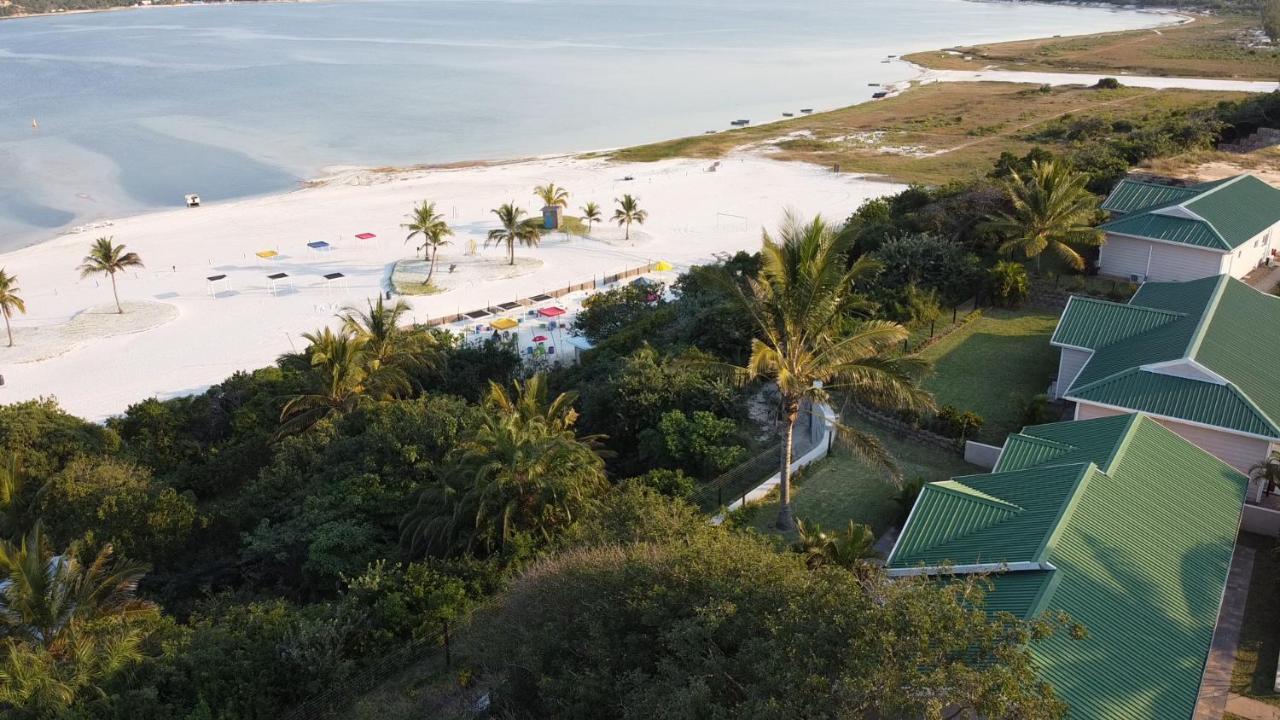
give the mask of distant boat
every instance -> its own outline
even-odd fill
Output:
[[[881,83],[877,82],[871,82],[867,84],[869,85],[867,86],[874,87],[879,87]]]
[[[39,127],[37,120],[34,117],[31,122],[31,125],[33,129],[38,129]]]
[[[884,91],[881,91],[873,93],[872,98],[875,99],[880,99],[888,96],[888,92]]]
[[[794,113],[788,112],[784,112],[781,114],[785,117],[794,117]]]
[[[813,113],[813,109],[811,108],[802,108],[800,112],[803,114],[809,114]]]
[[[886,64],[891,63],[891,60],[889,59],[885,59],[881,61],[882,64]]]
[[[748,125],[751,121],[748,119],[739,119],[737,120],[731,121],[731,125],[740,127]]]

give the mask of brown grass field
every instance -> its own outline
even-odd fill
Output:
[[[1252,16],[1200,16],[1183,26],[1011,42],[909,54],[904,59],[926,67],[939,69],[980,70],[994,67],[1005,70],[1110,72],[1162,76],[1209,77],[1274,80],[1280,77],[1280,50],[1264,47],[1250,47],[1260,22]]]
[[[1210,106],[1220,101],[1239,99],[1242,93],[1127,88],[1104,90],[1073,86],[1055,88],[1047,92],[1032,84],[976,82],[972,83],[938,83],[914,87],[897,96],[824,113],[712,134],[678,139],[611,152],[608,156],[621,161],[655,161],[672,157],[721,158],[736,150],[750,150],[780,159],[840,167],[841,171],[868,174],[898,181],[934,184],[985,174],[1003,150],[1023,154],[1034,145],[1025,138],[1040,125],[1068,114],[1099,114],[1111,119],[1139,120],[1155,111]]]

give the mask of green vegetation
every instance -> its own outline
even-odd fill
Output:
[[[776,147],[769,155],[778,159],[810,162],[848,172],[878,175],[902,182],[942,185],[953,180],[971,180],[1006,154],[1020,158],[1037,146],[1070,158],[1074,166],[1107,183],[1114,183],[1130,166],[1144,160],[1210,148],[1221,137],[1235,137],[1270,121],[1279,100],[1237,93],[1121,88],[1111,90],[1074,86],[1051,88],[1014,82],[933,83],[914,87],[899,95],[838,110],[778,122],[630,148],[609,154],[620,161],[654,161],[673,157],[718,158],[742,146]],[[1105,193],[1110,184],[1092,183],[1090,190]],[[809,133],[804,142],[795,142],[797,133]]]
[[[1008,433],[1016,431],[1024,424],[1022,409],[1030,398],[1045,391],[1057,365],[1057,352],[1048,342],[1058,320],[1055,314],[1036,311],[1011,311],[991,309],[978,318],[923,351],[922,356],[933,363],[935,373],[924,382],[940,403],[975,412],[985,420],[978,439],[999,445]]]
[[[981,70],[992,66],[1006,70],[1108,72],[1140,75],[1274,79],[1280,71],[1280,50],[1257,43],[1256,33],[1266,26],[1266,10],[1259,16],[1259,3],[1238,3],[1239,14],[1197,15],[1191,23],[1151,30],[1138,30],[1079,36],[1046,38],[909,54],[904,59],[927,67],[943,69]]]
[[[26,314],[25,302],[21,296],[21,289],[18,285],[16,276],[9,275],[4,268],[0,268],[0,315],[3,315],[9,348],[14,345],[12,330],[10,324],[11,316],[16,313]]]

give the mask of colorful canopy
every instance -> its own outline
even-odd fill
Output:
[[[668,271],[673,270],[673,266],[669,262],[665,261],[660,261],[654,265],[654,271]]]
[[[325,241],[316,241],[307,243],[307,247],[317,251],[330,249],[331,245]]]
[[[259,258],[266,259],[271,259],[275,258],[279,256],[279,252],[272,250],[263,250],[256,253]]]
[[[371,239],[376,238],[376,234],[368,232],[364,232],[355,235],[355,238],[363,240],[367,240]]]
[[[547,336],[539,335],[532,338],[532,342],[538,343],[547,341]]]
[[[537,310],[539,315],[545,317],[556,317],[565,314],[566,310],[562,308],[553,306]]]
[[[499,318],[494,320],[491,324],[492,327],[499,330],[507,330],[518,326],[518,322],[510,318]]]

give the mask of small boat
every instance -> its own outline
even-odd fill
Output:
[[[888,96],[888,91],[880,91],[873,93],[872,98],[875,99],[879,99],[884,98]]]
[[[809,114],[813,113],[813,109],[811,108],[803,108],[799,111],[803,114]]]
[[[33,129],[38,129],[39,127],[37,120],[34,117],[31,122],[31,125]]]
[[[704,133],[709,135],[711,134],[715,134],[718,132],[715,130],[708,130]]]
[[[750,120],[746,119],[738,119],[730,122],[731,125],[741,127],[745,126],[749,124]]]
[[[887,64],[893,62],[889,59],[885,59],[880,62],[883,64]]]
[[[794,117],[794,113],[788,112],[784,112],[781,114],[785,117]]]

